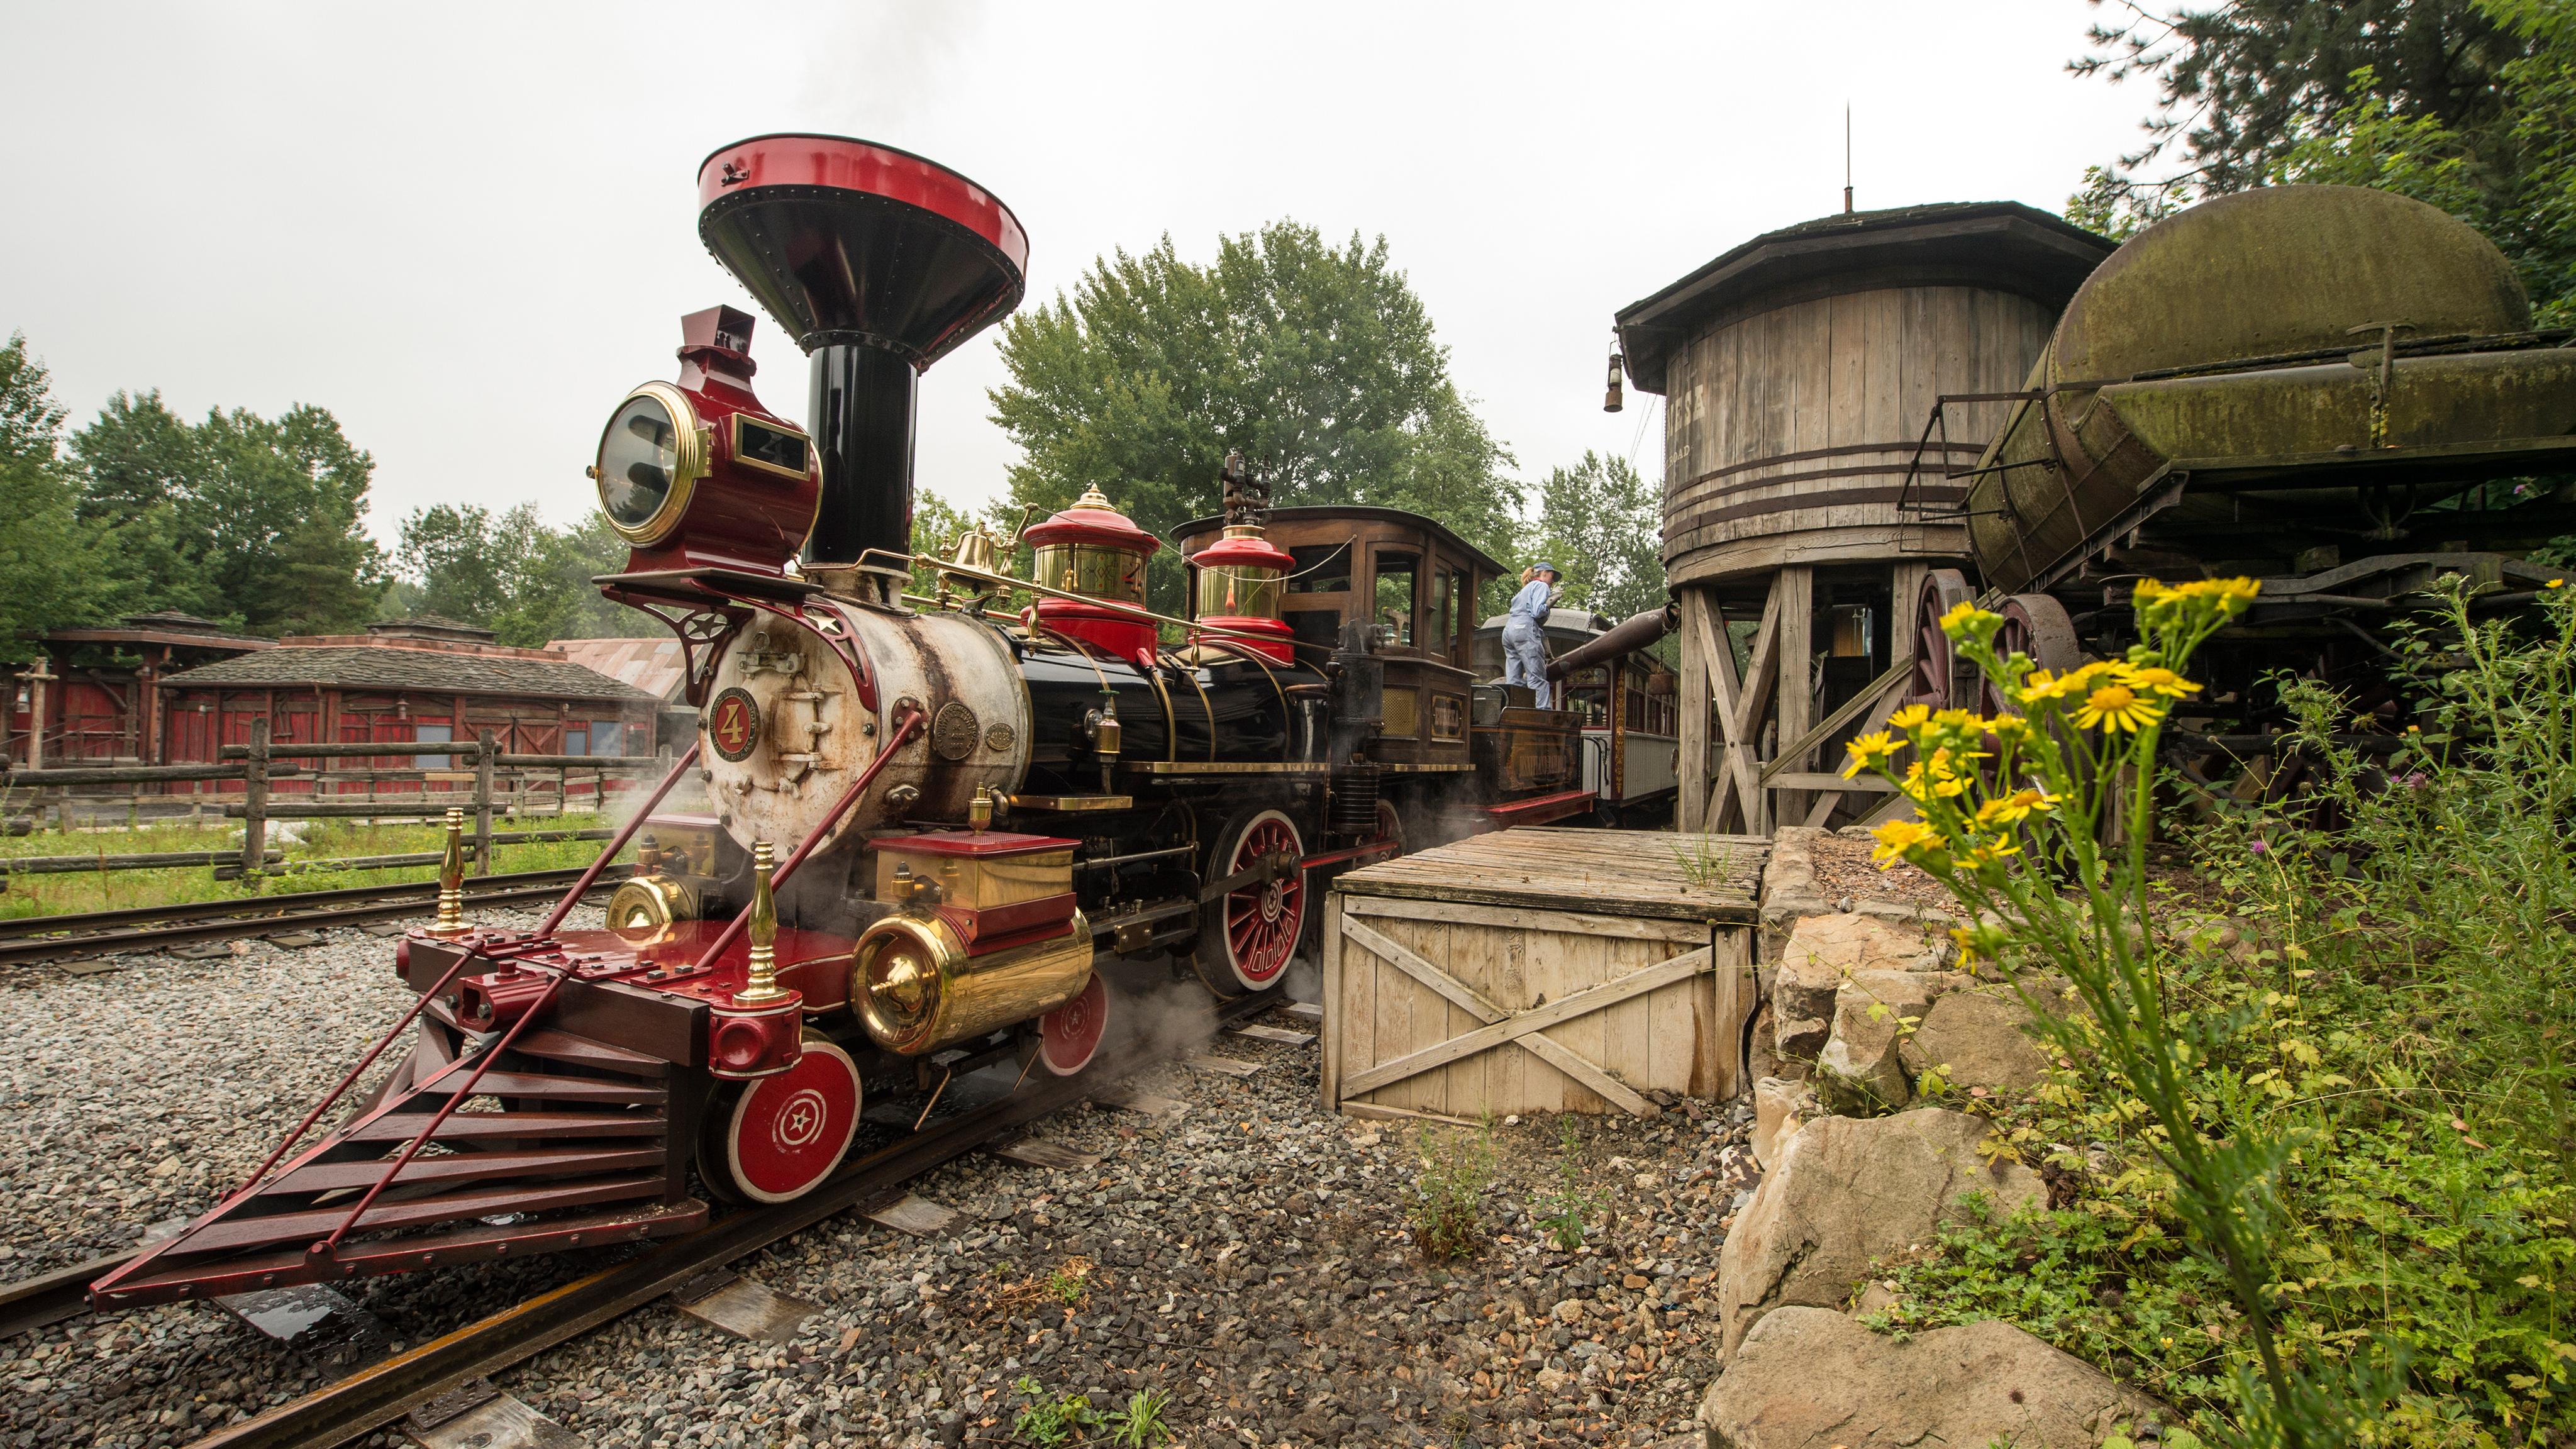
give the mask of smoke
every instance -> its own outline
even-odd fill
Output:
[[[1286,996],[1291,1000],[1305,1002],[1321,1002],[1321,980],[1320,963],[1314,957],[1302,952],[1291,960],[1281,979]]]
[[[1113,989],[1111,1039],[1122,1054],[1131,1051],[1151,1057],[1168,1059],[1197,1051],[1213,1040],[1218,1027],[1213,996],[1196,978],[1176,980],[1166,978],[1146,983],[1136,983],[1132,974],[1110,971],[1104,973]],[[1111,964],[1105,953],[1094,969]]]
[[[984,25],[985,7],[980,0],[894,0],[876,5],[836,7],[820,18],[802,18],[796,23],[811,34],[801,49],[806,67],[798,89],[796,110],[819,120],[826,127],[897,141],[916,109],[951,89],[953,72]]]

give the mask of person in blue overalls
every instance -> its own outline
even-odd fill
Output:
[[[1546,675],[1547,658],[1542,627],[1550,612],[1553,589],[1560,576],[1552,563],[1537,563],[1521,575],[1523,586],[1513,598],[1502,638],[1505,656],[1505,683],[1529,686],[1534,691],[1536,708],[1551,708],[1551,687]]]

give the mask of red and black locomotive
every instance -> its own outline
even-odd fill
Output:
[[[871,1093],[926,1097],[978,1068],[1076,1074],[1092,1062],[1127,993],[1192,973],[1223,998],[1275,989],[1307,936],[1326,874],[1428,840],[1590,811],[1576,780],[1578,717],[1477,679],[1468,659],[1477,593],[1503,567],[1429,520],[1377,509],[1293,510],[1291,551],[1266,539],[1263,490],[1230,464],[1225,517],[1194,524],[1190,617],[1168,619],[1145,608],[1146,559],[1163,545],[1095,492],[1010,540],[976,528],[933,560],[911,550],[914,401],[920,373],[1020,300],[1028,241],[1009,209],[963,176],[891,147],[789,134],[729,145],[700,168],[702,240],[812,357],[806,428],[769,411],[753,391],[749,315],[723,306],[685,317],[678,379],[640,385],[614,409],[591,470],[605,513],[634,551],[604,592],[672,626],[686,647],[700,739],[592,869],[638,847],[601,930],[561,930],[579,886],[536,932],[477,929],[446,899],[439,923],[401,941],[394,966],[418,1001],[341,1088],[392,1069],[351,1111],[335,1092],[237,1193],[91,1289],[97,1307],[134,1305],[666,1235],[704,1223],[706,1198],[786,1202],[824,1182],[850,1149]],[[693,776],[704,805],[662,807]]]

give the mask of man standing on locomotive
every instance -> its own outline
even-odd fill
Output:
[[[1539,562],[1521,574],[1523,586],[1512,600],[1502,639],[1505,657],[1504,683],[1526,685],[1534,691],[1536,708],[1551,708],[1551,687],[1546,674],[1547,658],[1542,627],[1551,610],[1553,590],[1561,575],[1552,563]]]

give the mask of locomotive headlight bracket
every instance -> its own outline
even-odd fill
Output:
[[[708,476],[714,449],[712,436],[687,394],[672,383],[650,380],[623,397],[604,428],[595,462],[589,471],[598,486],[603,511],[616,532],[630,544],[647,548],[668,539],[686,512],[697,485]]]

